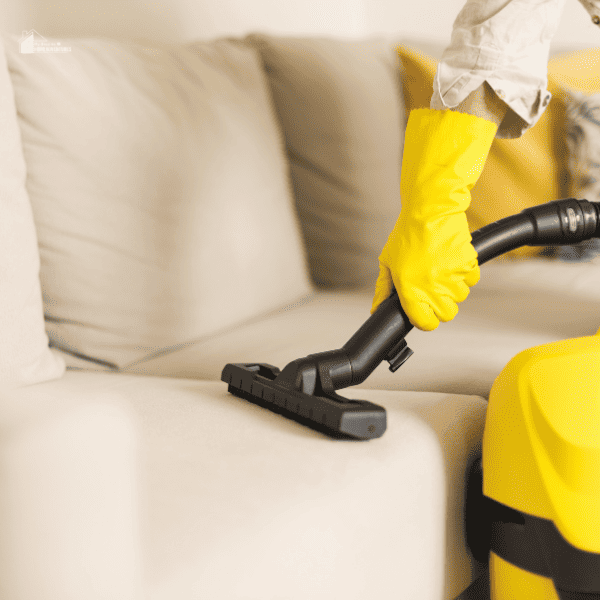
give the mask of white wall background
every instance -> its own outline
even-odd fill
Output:
[[[33,28],[44,36],[72,36],[101,35],[152,41],[186,41],[192,39],[207,39],[223,35],[237,35],[252,31],[260,31],[278,34],[317,35],[353,38],[381,34],[397,39],[414,38],[446,44],[449,40],[452,23],[466,0],[309,0],[1,0],[0,17],[0,30],[17,34]],[[567,0],[562,22],[554,40],[555,47],[570,46],[600,46],[600,28],[594,25],[578,0]]]

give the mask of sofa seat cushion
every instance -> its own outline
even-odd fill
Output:
[[[365,442],[335,440],[229,394],[224,383],[103,373],[68,372],[62,380],[37,387],[50,396],[97,396],[104,391],[118,401],[137,429],[143,557],[149,598],[153,600],[208,598],[215,600],[293,600],[372,597],[380,599],[417,598],[424,600],[456,597],[478,573],[478,563],[473,563],[466,551],[463,530],[464,478],[468,462],[479,451],[486,405],[482,398],[445,394],[352,390],[353,397],[364,398],[386,407],[389,425],[383,437]]]
[[[527,348],[556,340],[594,334],[600,323],[600,261],[576,264],[539,259],[522,261],[496,261],[481,268],[481,280],[471,291],[469,298],[461,304],[456,319],[443,323],[433,333],[413,329],[405,338],[415,354],[395,373],[391,373],[386,362],[382,363],[359,388],[426,391],[473,394],[487,397],[495,378],[514,355]],[[135,373],[210,379],[219,379],[222,368],[229,362],[266,362],[282,368],[289,362],[302,356],[343,346],[369,316],[373,289],[350,292],[318,292],[308,299],[214,336],[197,341],[178,350],[129,366],[128,370]]]

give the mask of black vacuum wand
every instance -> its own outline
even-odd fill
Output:
[[[334,391],[364,382],[383,360],[387,360],[393,373],[413,354],[404,338],[413,327],[402,308],[396,290],[384,301],[342,348],[310,355],[292,361],[281,371],[276,367],[263,363],[227,364],[222,371],[221,380],[227,383],[229,392],[335,438],[361,440],[381,437],[386,429],[386,413],[384,408],[367,401],[346,399]],[[472,233],[472,244],[477,252],[480,265],[504,253],[522,246],[569,245],[600,236],[600,206],[585,200],[566,199],[554,201],[525,210],[515,215],[499,220]]]

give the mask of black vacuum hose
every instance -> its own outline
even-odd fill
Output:
[[[404,338],[413,327],[401,306],[396,290],[386,299],[342,348],[310,355],[293,361],[286,366],[277,377],[277,382],[307,394],[330,394],[336,390],[363,383],[383,360],[388,360],[392,372],[396,371],[412,353]],[[565,199],[551,202],[527,209],[518,214],[499,220],[472,233],[472,243],[478,254],[478,261],[480,265],[500,255],[524,245],[537,246],[573,244],[600,236],[600,206],[585,200]]]
[[[499,220],[472,233],[472,243],[478,254],[478,261],[480,265],[507,252],[525,245],[533,246],[562,245],[572,244],[600,236],[600,206],[585,200],[565,199],[551,202],[527,209],[518,214]],[[388,360],[391,371],[395,371],[411,354],[403,339],[413,327],[401,306],[395,289],[393,294],[381,304],[375,312],[341,349],[347,358],[351,373],[341,368],[332,373],[332,388],[337,389],[362,383],[383,360]]]

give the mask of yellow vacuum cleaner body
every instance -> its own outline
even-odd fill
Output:
[[[479,560],[490,559],[490,591],[492,600],[600,600],[600,336],[590,336],[537,346],[520,353],[509,362],[495,381],[490,394],[483,440],[481,462],[471,470],[466,512],[473,511],[467,533],[473,552]],[[477,475],[483,479],[480,497],[475,494]]]

